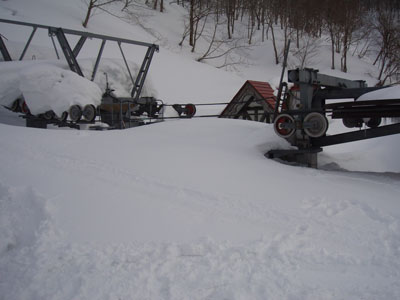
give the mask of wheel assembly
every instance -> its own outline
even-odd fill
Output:
[[[312,112],[308,114],[307,114],[303,121],[304,132],[309,136],[313,138],[317,138],[323,136],[326,132],[328,128],[328,122],[326,118],[323,114],[316,112]]]
[[[295,121],[293,117],[287,114],[282,114],[278,116],[277,117],[274,122],[274,127],[275,133],[279,136],[283,138],[288,138],[291,136],[295,133]]]
[[[89,104],[85,106],[82,113],[84,119],[89,122],[93,122],[96,117],[96,109],[94,105]]]
[[[71,121],[76,122],[77,122],[81,119],[82,115],[82,111],[79,105],[74,105],[70,107],[69,114]]]

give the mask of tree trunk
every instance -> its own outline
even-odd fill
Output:
[[[278,64],[279,64],[279,58],[277,50],[275,38],[274,31],[272,24],[269,24],[270,28],[271,28],[271,32],[273,43],[274,52],[275,56],[275,63]]]
[[[88,8],[86,16],[84,22],[82,24],[84,28],[86,28],[88,24],[88,22],[90,18],[92,10],[94,5],[94,1],[92,0],[91,0],[88,6]]]
[[[331,69],[334,70],[335,68],[335,41],[333,32],[331,30]]]
[[[189,32],[189,45],[193,47],[194,45],[194,0],[190,0],[190,9]]]

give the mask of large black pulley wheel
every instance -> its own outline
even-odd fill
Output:
[[[313,112],[308,114],[307,114],[303,121],[304,127],[304,132],[309,136],[313,138],[317,138],[323,136],[326,132],[328,128],[328,121],[326,117],[322,114],[317,112]]]
[[[80,106],[78,105],[74,105],[70,107],[69,114],[71,121],[76,122],[77,122],[81,119],[82,115],[82,111]]]
[[[279,136],[283,138],[288,138],[292,136],[295,132],[295,121],[293,117],[287,114],[280,114],[282,115],[278,115],[274,122],[274,127],[275,133]]]
[[[379,126],[381,123],[381,118],[372,118],[367,121],[366,120],[366,125],[370,128],[375,128],[379,127]]]
[[[55,113],[51,110],[49,111],[47,111],[42,115],[44,119],[48,121],[52,120],[55,116]]]
[[[357,128],[355,127],[361,128],[363,123],[362,119],[350,118],[343,118],[343,125],[348,128]]]
[[[96,116],[96,109],[94,105],[88,104],[90,105],[86,105],[83,110],[83,117],[86,121],[91,122],[93,122],[95,120]]]

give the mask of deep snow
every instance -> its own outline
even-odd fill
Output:
[[[124,130],[103,132],[25,128],[23,119],[0,107],[0,299],[395,299],[400,298],[400,267],[398,258],[400,254],[400,162],[398,158],[399,138],[394,136],[326,148],[320,158],[321,170],[288,165],[264,158],[264,153],[271,149],[288,148],[287,142],[277,137],[270,125],[240,120],[214,119],[177,120]],[[150,73],[150,90],[169,103],[229,101],[246,79],[268,80],[276,84],[281,71],[267,59],[266,48],[259,47],[250,54],[253,66],[241,66],[236,74],[194,62],[191,54],[186,54],[168,41],[177,40],[182,9],[168,3],[166,14],[151,13],[145,24],[164,24],[159,30],[161,50],[155,57]],[[0,17],[80,29],[83,13],[81,1],[15,0],[0,2]],[[97,32],[153,42],[155,38],[140,26],[130,25],[100,11],[91,21],[89,29]],[[355,72],[345,77],[374,81],[365,74],[374,71],[367,63],[351,59]],[[12,46],[23,45],[21,35],[2,25]],[[116,64],[105,63],[113,77],[118,76]],[[66,72],[62,63],[51,63],[54,72]],[[41,47],[39,53],[47,58],[43,39],[35,44]],[[134,50],[127,55],[134,64],[139,53]],[[331,131],[340,131],[342,126],[331,121]],[[93,60],[89,50],[82,59]],[[129,82],[125,76],[112,83]],[[20,92],[21,83],[12,86]],[[38,81],[40,87],[49,82]],[[343,75],[335,70],[334,77]],[[105,88],[99,81],[100,91]],[[110,50],[110,58],[116,58]]]

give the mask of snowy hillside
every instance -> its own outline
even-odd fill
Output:
[[[399,136],[392,136],[326,148],[319,158],[321,168],[317,170],[283,164],[263,157],[268,150],[290,148],[289,144],[275,135],[272,125],[250,121],[207,118],[169,121],[130,129],[99,132],[87,130],[38,129],[26,128],[23,118],[0,107],[0,299],[279,299],[400,299],[400,183]],[[141,17],[141,23],[119,19],[99,10],[89,23],[89,31],[161,44],[160,53],[156,54],[150,70],[148,91],[169,103],[204,103],[229,101],[247,79],[269,81],[274,87],[278,82],[281,68],[272,62],[269,41],[247,53],[247,63],[230,70],[217,69],[211,64],[195,62],[196,54],[178,47],[184,10],[174,4],[167,4],[165,13],[150,11]],[[84,2],[79,0],[9,0],[0,2],[0,18],[31,22],[82,30],[81,23],[84,17]],[[37,60],[31,63],[32,51],[20,72],[14,67],[5,72],[7,63],[1,62],[1,100],[15,91],[42,92],[50,81],[35,75],[39,68],[50,70]],[[80,94],[75,81],[63,73],[65,63],[56,61],[45,33],[31,43],[36,58],[45,58],[52,71],[54,83],[60,78],[68,91],[64,94],[57,89],[58,100]],[[315,67],[332,75],[375,82],[371,74],[376,71],[368,62],[350,58],[351,72],[347,74],[330,70],[325,58],[330,54],[322,50]],[[19,55],[30,32],[14,30],[11,26],[0,24],[0,33],[7,38],[7,45]],[[110,60],[104,65],[115,78],[117,51],[106,48],[104,56]],[[89,44],[81,58],[89,66],[98,52],[98,44]],[[144,49],[131,48],[126,57],[134,64],[140,64]],[[340,131],[343,125],[332,121],[331,130]],[[104,78],[99,77],[97,85],[104,89]],[[223,107],[213,107],[209,112],[218,113]],[[112,83],[128,82],[125,76]]]

